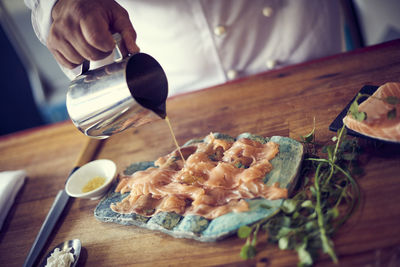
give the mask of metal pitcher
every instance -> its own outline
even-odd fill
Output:
[[[159,63],[152,56],[142,53],[138,53],[124,58],[121,57],[113,63],[93,70],[89,70],[88,62],[85,62],[82,67],[82,74],[80,75],[71,82],[67,93],[66,102],[67,109],[70,117],[75,126],[86,135],[95,138],[103,139],[120,132],[130,127],[137,127],[161,118],[164,119],[166,115],[166,99],[168,95],[168,85],[166,75]]]

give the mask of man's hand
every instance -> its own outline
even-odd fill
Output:
[[[111,53],[115,46],[115,42],[112,36],[112,34],[117,32],[121,34],[123,47],[127,50],[122,52],[136,53],[140,51],[136,43],[136,33],[130,21],[127,11],[113,0],[58,0],[52,11],[52,15],[53,21],[47,41],[47,46],[54,56],[57,61],[63,66],[72,69],[79,65],[85,60],[99,60],[104,58]]]

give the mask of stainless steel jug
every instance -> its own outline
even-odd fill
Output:
[[[84,63],[82,69],[82,74],[71,82],[67,94],[66,103],[68,112],[72,121],[78,129],[88,136],[95,138],[106,138],[116,133],[118,133],[130,127],[137,127],[144,124],[161,118],[164,119],[166,115],[166,99],[168,95],[168,85],[166,76],[160,64],[151,56],[143,53],[138,53],[118,60],[111,64],[92,70],[88,70],[88,62]]]

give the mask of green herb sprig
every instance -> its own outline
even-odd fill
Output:
[[[238,231],[238,237],[247,239],[239,255],[244,259],[253,258],[256,254],[257,235],[260,229],[266,231],[269,242],[277,243],[280,249],[297,251],[300,266],[311,266],[318,257],[321,251],[329,255],[334,263],[338,263],[338,258],[335,252],[332,236],[343,223],[347,221],[357,208],[360,201],[360,191],[357,183],[353,176],[362,173],[358,164],[358,158],[360,151],[357,140],[347,137],[345,126],[341,128],[330,144],[322,148],[322,152],[326,154],[326,158],[315,157],[316,146],[315,137],[315,119],[313,131],[300,139],[306,148],[306,155],[301,177],[302,183],[293,198],[285,200],[280,208],[272,217],[266,218],[250,226],[243,226]]]
[[[281,250],[296,250],[299,258],[298,266],[311,266],[318,257],[321,251],[329,255],[334,263],[338,263],[338,258],[334,249],[332,237],[339,227],[345,223],[357,209],[361,200],[361,193],[357,182],[353,177],[363,175],[363,170],[359,164],[359,157],[362,151],[356,139],[348,137],[345,125],[340,129],[328,145],[322,147],[322,152],[327,156],[323,158],[316,156],[318,144],[315,140],[315,117],[314,126],[311,132],[300,138],[306,150],[305,164],[303,164],[301,175],[301,183],[294,197],[285,200],[280,208],[271,217],[265,218],[250,226],[242,226],[238,231],[238,237],[247,239],[239,255],[244,259],[254,258],[256,254],[257,235],[260,229],[267,231],[267,240],[278,245]],[[367,114],[359,110],[358,100],[362,97],[372,97],[394,106],[387,113],[387,119],[394,119],[397,115],[397,107],[400,103],[400,98],[393,96],[382,98],[359,93],[350,106],[348,111],[358,122],[367,119]]]

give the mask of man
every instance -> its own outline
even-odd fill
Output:
[[[140,50],[153,56],[161,63],[168,77],[171,95],[211,86],[230,80],[332,54],[342,52],[342,28],[339,1],[323,0],[147,0],[60,0],[56,1],[24,0],[32,10],[32,20],[35,31],[41,41],[45,43],[67,75],[72,79],[79,73],[79,66],[84,60],[97,61],[103,59],[113,51],[115,44],[111,35],[117,31],[121,34],[126,53],[136,53]],[[101,64],[110,63],[111,56],[97,64],[90,64],[95,67]]]

